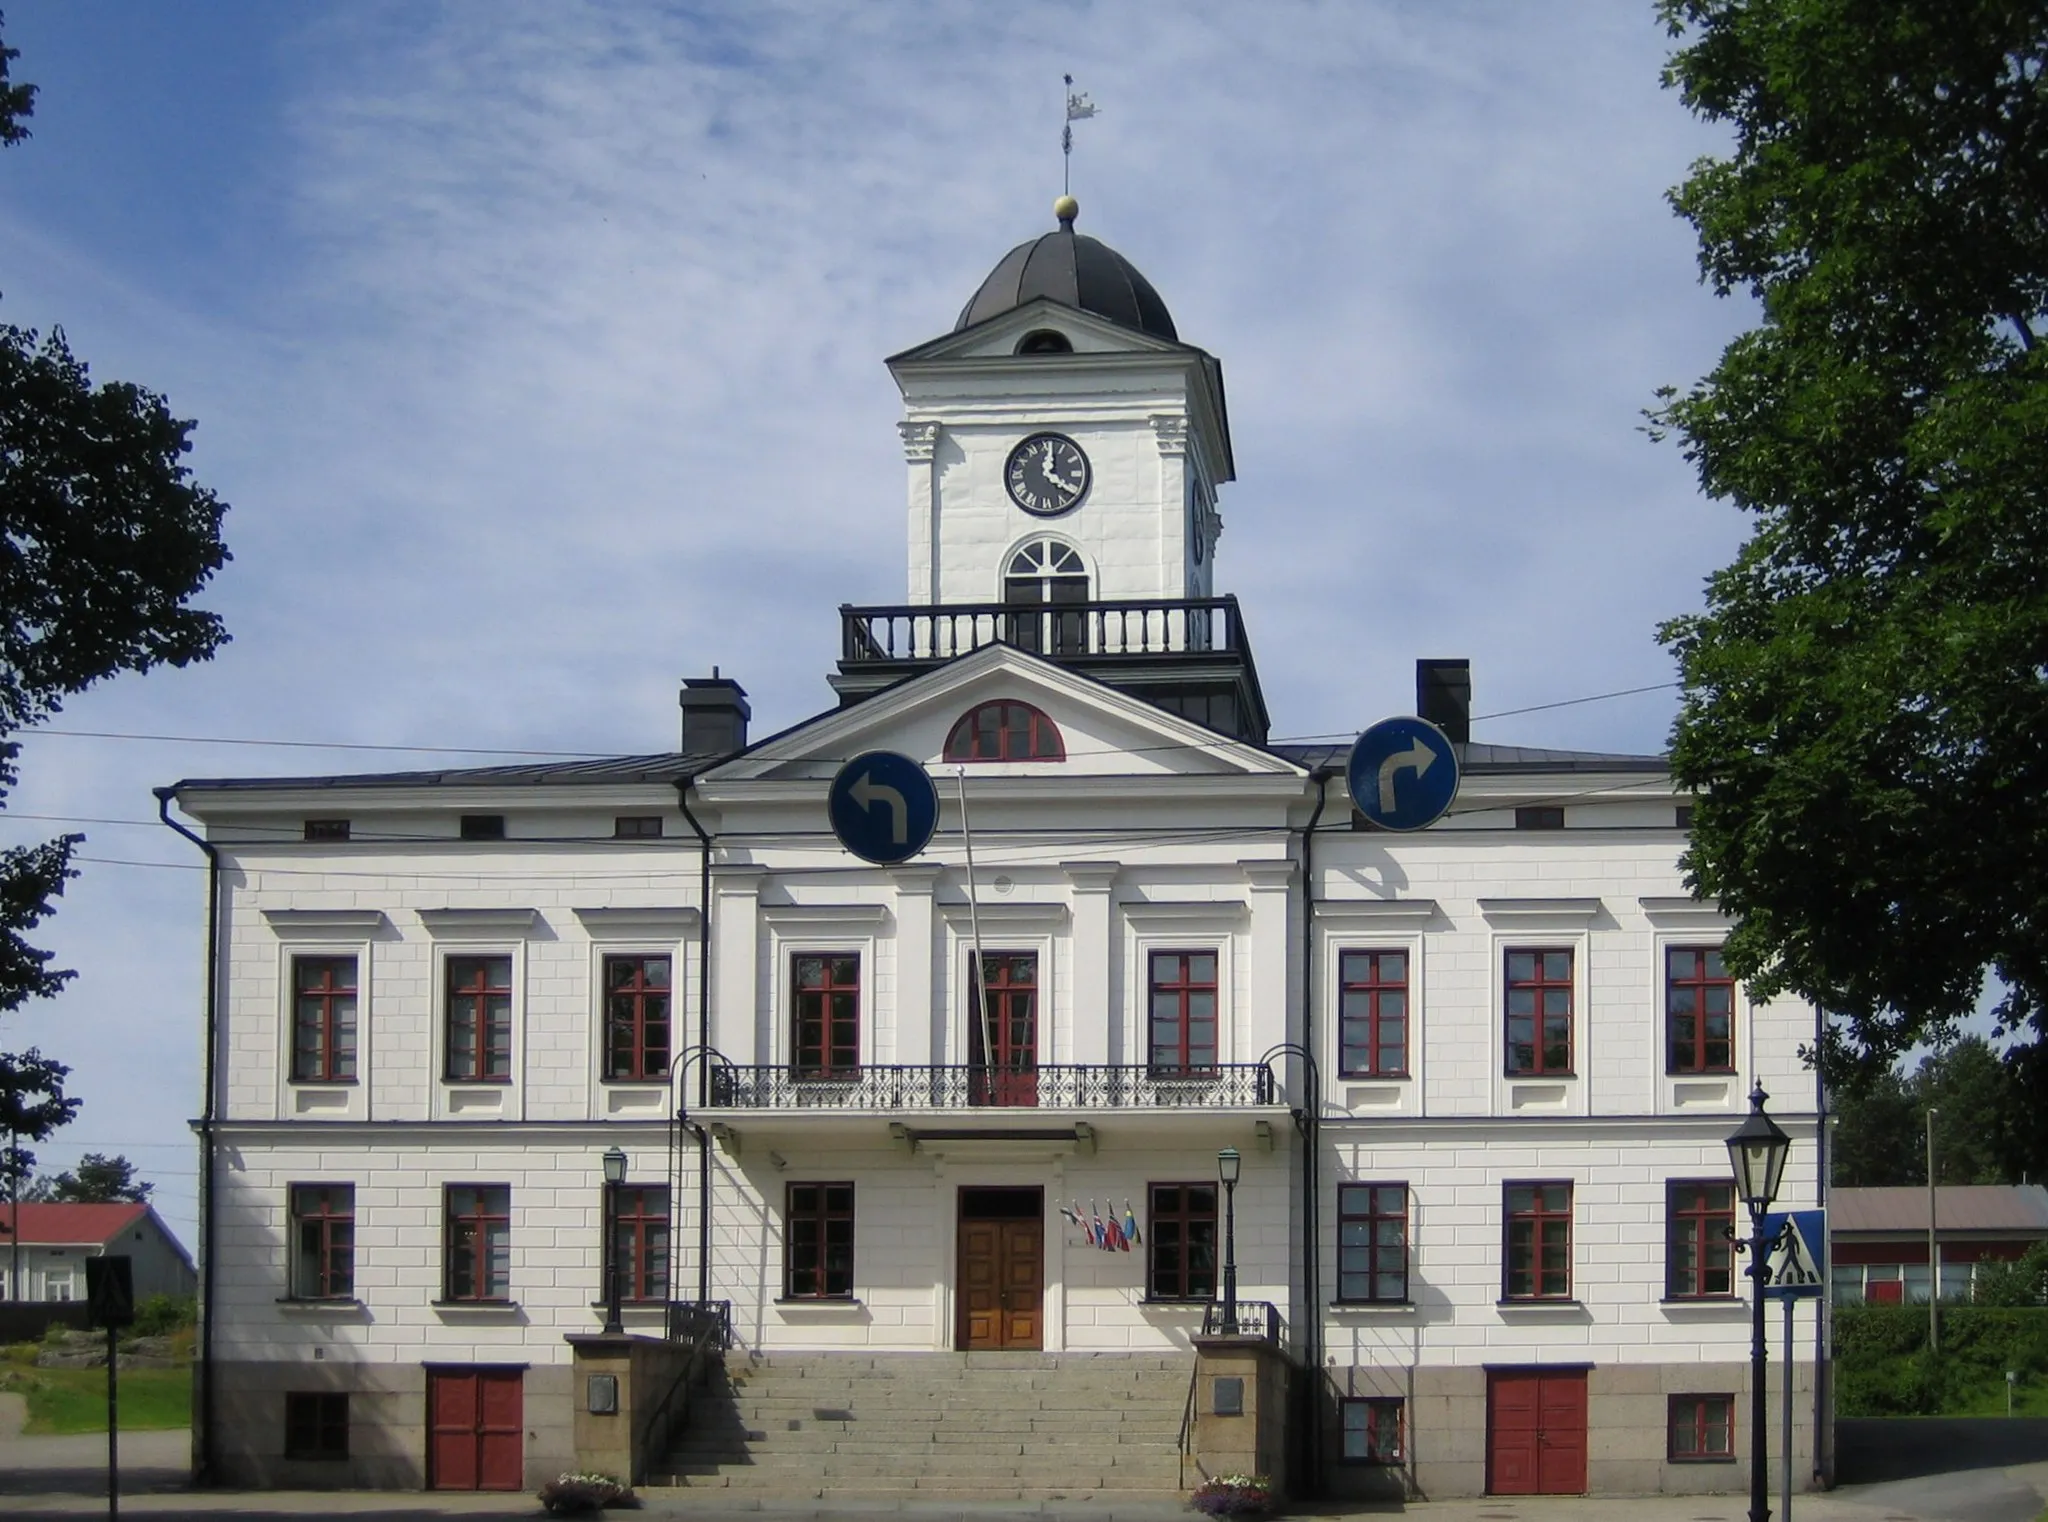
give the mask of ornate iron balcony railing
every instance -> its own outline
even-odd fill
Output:
[[[1021,1108],[1092,1110],[1269,1106],[1281,1103],[1279,1080],[1269,1063],[1238,1063],[1196,1068],[1171,1068],[1142,1065],[1051,1065],[1013,1071],[961,1065],[872,1066],[825,1075],[778,1065],[744,1066],[721,1064],[710,1069],[710,1107],[759,1110],[799,1109],[909,1111]]]

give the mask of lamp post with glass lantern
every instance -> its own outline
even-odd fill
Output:
[[[622,1334],[617,1242],[617,1191],[626,1178],[627,1155],[615,1144],[601,1156],[605,1185],[603,1233],[606,1287],[606,1319],[603,1330],[606,1335]]]
[[[1219,1176],[1225,1191],[1224,1269],[1223,1274],[1224,1305],[1222,1331],[1224,1335],[1233,1336],[1240,1332],[1237,1308],[1237,1286],[1234,1241],[1234,1191],[1241,1172],[1241,1156],[1234,1147],[1226,1147],[1218,1153]]]
[[[1726,1139],[1737,1191],[1746,1204],[1751,1218],[1750,1264],[1745,1272],[1753,1281],[1751,1400],[1751,1487],[1750,1522],[1769,1522],[1766,1389],[1765,1292],[1768,1281],[1768,1244],[1764,1232],[1764,1217],[1777,1195],[1790,1149],[1790,1137],[1763,1112],[1767,1095],[1758,1082],[1750,1094],[1751,1111],[1737,1131]]]

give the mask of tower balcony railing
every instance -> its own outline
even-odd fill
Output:
[[[1054,659],[1101,657],[1223,655],[1250,663],[1250,649],[1235,596],[1185,599],[1129,599],[1060,603],[959,603],[886,606],[842,606],[842,667],[947,660],[999,641]]]
[[[708,1102],[711,1108],[747,1110],[950,1111],[981,1109],[1129,1110],[1192,1109],[1269,1106],[1282,1103],[1279,1079],[1269,1063],[1233,1063],[1190,1067],[1079,1064],[997,1069],[979,1065],[868,1065],[856,1069],[819,1072],[783,1064],[745,1066],[720,1063],[710,1070]]]

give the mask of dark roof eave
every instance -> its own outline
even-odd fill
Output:
[[[598,786],[629,784],[674,784],[729,758],[723,753],[699,755],[673,754],[570,761],[549,764],[385,773],[239,778],[188,778],[156,791],[159,797],[174,797],[187,793],[317,790],[394,789],[447,787]]]

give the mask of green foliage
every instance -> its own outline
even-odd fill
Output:
[[[2004,990],[1997,1017],[2010,1030],[2048,1018],[2048,593],[2048,347],[2039,336],[2048,290],[2048,9],[2011,0],[1659,0],[1659,15],[1680,43],[1664,76],[1694,113],[1733,132],[1733,153],[1697,162],[1671,202],[1699,233],[1702,276],[1716,291],[1753,294],[1762,315],[1698,385],[1664,393],[1652,432],[1677,439],[1706,492],[1753,515],[1753,532],[1733,563],[1709,578],[1705,612],[1669,621],[1659,633],[1680,662],[1684,696],[1671,747],[1677,779],[1701,793],[1685,867],[1692,887],[1732,911],[1727,961],[1762,996],[1789,989],[1841,1018],[1827,1058],[1884,1063],[1972,1011],[1990,971]]]
[[[1829,1094],[1836,1114],[1831,1176],[1837,1186],[1866,1187],[1923,1185],[1926,1181],[1925,1124],[1930,1107],[1938,1112],[1934,1123],[1937,1182],[1943,1185],[2011,1183],[2048,1172],[2048,1135],[2042,1129],[2028,1081],[2031,1046],[2002,1061],[1984,1038],[1970,1034],[1926,1056],[1909,1078],[1894,1067],[1844,1072]]]
[[[28,129],[21,124],[32,114],[36,87],[32,84],[10,84],[9,79],[9,64],[19,56],[19,51],[0,45],[0,145],[13,145],[30,136]]]
[[[24,1195],[25,1199],[47,1203],[68,1203],[147,1202],[155,1185],[135,1178],[135,1166],[122,1155],[109,1156],[90,1152],[83,1155],[76,1171],[61,1172],[53,1177],[38,1178]]]
[[[2002,1263],[1979,1263],[1973,1276],[1972,1305],[1996,1307],[2027,1307],[2048,1304],[2048,1243],[2035,1243],[2018,1260]]]
[[[2048,1376],[2048,1308],[1943,1307],[1940,1312],[1941,1352],[1928,1351],[1926,1306],[1836,1306],[1833,1341],[1838,1414],[1844,1417],[1959,1414],[2003,1409],[2006,1370],[2017,1370],[2028,1388],[2035,1391]]]
[[[161,1336],[197,1324],[197,1301],[195,1296],[177,1296],[165,1293],[142,1297],[135,1308],[135,1321],[129,1330],[133,1336]]]

